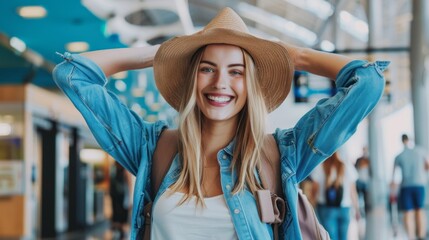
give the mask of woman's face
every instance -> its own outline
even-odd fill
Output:
[[[238,47],[230,45],[216,44],[218,45],[208,45],[205,50],[198,68],[197,79],[197,104],[204,116],[208,119],[218,121],[234,119],[246,103],[247,95],[245,76],[245,71],[244,60],[242,50]]]

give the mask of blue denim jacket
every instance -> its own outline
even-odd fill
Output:
[[[298,222],[297,207],[297,185],[319,164],[329,156],[355,132],[357,126],[374,107],[383,93],[384,83],[382,72],[387,66],[388,62],[369,63],[365,61],[355,60],[345,66],[336,77],[337,93],[332,97],[320,100],[315,107],[302,117],[294,128],[283,130],[277,129],[273,134],[279,148],[281,157],[281,173],[282,187],[285,194],[287,209],[285,219],[280,228],[281,239],[302,239]],[[62,57],[66,60],[57,65],[53,72],[54,80],[82,114],[100,146],[132,173],[136,176],[131,231],[131,239],[141,239],[144,227],[143,207],[147,201],[157,201],[160,195],[172,184],[176,181],[181,165],[177,155],[153,200],[148,193],[152,158],[160,133],[167,127],[166,123],[159,121],[152,123],[146,122],[120,102],[116,95],[105,88],[107,80],[101,69],[94,62],[82,56],[66,53]],[[228,169],[233,155],[234,141],[217,153],[221,174],[221,183],[225,199],[231,214],[234,226],[239,239],[272,239],[272,228],[267,224],[261,222],[258,213],[254,196],[248,190],[232,196],[231,192],[237,176]]]

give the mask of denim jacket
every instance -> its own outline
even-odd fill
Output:
[[[80,55],[66,53],[61,56],[66,60],[56,66],[53,72],[55,82],[71,100],[84,117],[91,131],[102,148],[136,177],[133,201],[131,239],[141,239],[144,228],[143,208],[146,202],[154,200],[154,205],[162,193],[177,180],[178,173],[181,168],[179,157],[175,157],[154,199],[149,196],[152,158],[160,134],[167,126],[164,121],[146,122],[119,101],[116,95],[105,88],[107,80],[103,72],[94,62]],[[313,169],[330,155],[354,133],[359,122],[365,118],[380,99],[384,88],[384,79],[382,73],[389,63],[384,61],[370,63],[359,59],[349,63],[341,70],[336,79],[337,93],[332,97],[320,100],[317,105],[302,117],[295,127],[283,130],[277,129],[273,135],[278,145],[281,159],[281,180],[287,208],[285,219],[280,228],[281,239],[302,239],[298,222],[297,203],[297,194],[298,183],[308,176]],[[254,196],[247,190],[232,196],[231,192],[236,181],[236,174],[231,172],[229,167],[232,159],[234,140],[228,146],[218,152],[217,156],[220,168],[222,190],[237,234],[239,239],[272,239],[273,234],[271,226],[260,221]]]

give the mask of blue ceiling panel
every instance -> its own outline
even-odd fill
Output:
[[[118,47],[124,47],[124,45],[114,38],[107,38],[103,33],[104,25],[104,21],[96,17],[83,6],[80,1],[73,1],[41,0],[36,2],[29,0],[21,0],[17,1],[2,1],[0,9],[0,31],[10,37],[17,37],[24,41],[28,47],[35,50],[42,55],[48,60],[57,63],[62,60],[56,56],[55,51],[64,52],[66,43],[74,41],[85,41],[89,43],[91,50]],[[47,12],[47,17],[40,19],[24,19],[17,14],[17,8],[28,5],[40,5],[46,8]]]
[[[126,47],[115,34],[110,36],[105,36],[105,21],[97,17],[81,4],[81,0],[0,0],[0,34],[4,35],[9,38],[16,37],[25,42],[27,48],[42,56],[49,63],[37,68],[31,61],[10,49],[4,37],[0,36],[0,84],[23,84],[28,82],[47,89],[57,89],[56,85],[53,81],[49,68],[54,65],[64,60],[54,52],[62,53],[66,51],[65,45],[70,42],[83,41],[89,43],[89,51],[94,50]],[[138,72],[131,71],[126,79],[120,81],[110,80],[107,88],[116,93],[124,103],[135,110],[145,119],[152,121],[157,118],[164,119],[172,119],[176,112],[172,111],[159,115],[157,114],[168,109],[168,105],[163,101],[155,87],[152,69],[145,69],[147,76],[144,81],[138,78]],[[47,11],[47,16],[40,19],[26,19],[19,16],[17,12],[20,6],[44,6]],[[148,85],[143,91],[144,95],[140,96],[135,94],[136,83]],[[114,83],[122,83],[122,91],[120,85]]]

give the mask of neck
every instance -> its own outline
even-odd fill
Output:
[[[237,124],[236,121],[204,121],[203,125],[202,136],[202,142],[205,155],[208,161],[217,160],[216,156],[218,151],[227,146],[232,140],[235,136],[237,128]]]

